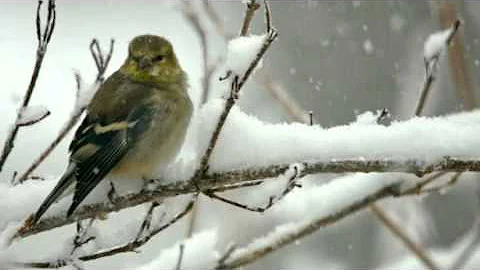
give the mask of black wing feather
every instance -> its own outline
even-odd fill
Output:
[[[84,160],[76,161],[77,165],[75,173],[77,181],[73,201],[67,213],[69,217],[73,212],[94,188],[115,166],[135,144],[138,138],[150,127],[153,114],[153,110],[148,105],[140,105],[134,108],[128,116],[123,119],[117,119],[118,122],[125,122],[129,123],[129,127],[125,129],[115,130],[110,131],[99,134],[95,133],[95,125],[101,125],[102,121],[97,120],[93,121],[86,117],[77,131],[75,137],[70,146],[73,159],[76,151],[88,144],[92,144],[99,147],[95,153]]]

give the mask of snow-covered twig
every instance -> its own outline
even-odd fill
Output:
[[[304,175],[301,168],[295,164],[291,168],[292,171],[293,169],[293,173],[289,173],[287,170],[287,173],[292,174],[288,178],[285,186],[280,195],[271,195],[266,206],[262,207],[254,207],[234,201],[218,195],[211,190],[203,193],[211,198],[216,199],[239,208],[250,211],[262,213],[269,209],[282,199],[296,187],[301,187],[301,185],[297,183],[297,180],[303,177]]]
[[[46,107],[42,106],[30,106],[26,107],[23,107],[21,112],[20,114],[20,118],[16,123],[17,126],[22,127],[33,125],[41,121],[50,115],[51,113]]]
[[[22,105],[18,111],[15,123],[7,136],[0,158],[0,173],[2,170],[3,166],[14,147],[14,142],[18,133],[19,129],[22,125],[19,124],[22,117],[22,113],[29,103],[39,75],[45,54],[55,26],[56,19],[55,0],[49,0],[48,5],[46,25],[43,30],[41,26],[41,16],[40,12],[43,1],[39,0],[37,5],[36,18],[36,32],[38,44],[37,47],[36,59],[35,64],[29,85],[23,98]]]
[[[435,79],[435,76],[437,72],[439,59],[442,53],[450,44],[458,30],[461,24],[460,20],[458,19],[454,22],[453,26],[448,29],[441,32],[432,34],[425,43],[424,56],[425,67],[426,75],[426,80],[423,86],[422,91],[415,110],[415,115],[420,115],[420,113],[423,109],[429,93]]]
[[[17,232],[16,237],[24,237],[89,218],[131,207],[144,203],[184,194],[197,193],[199,188],[201,192],[208,192],[212,189],[221,189],[235,184],[246,183],[253,181],[258,182],[259,178],[265,181],[271,181],[285,173],[291,167],[290,163],[282,165],[272,165],[265,167],[205,174],[196,184],[187,180],[161,185],[152,190],[117,197],[110,203],[99,203],[86,205],[78,209],[71,217],[67,218],[64,213],[43,219],[34,226],[27,220],[24,226]],[[316,162],[310,161],[302,163],[304,167],[302,171],[305,175],[321,173],[371,172],[398,172],[409,173],[421,176],[437,171],[460,172],[467,171],[480,172],[480,159],[464,160],[447,157],[435,163],[428,163],[417,160],[396,161],[392,160],[350,160],[323,162]],[[415,189],[416,194],[421,192]],[[404,191],[403,195],[410,193]],[[243,187],[239,184],[238,188]]]
[[[275,29],[271,28],[270,32],[268,32],[261,47],[241,78],[238,76],[234,77],[231,84],[230,95],[225,104],[224,109],[220,116],[207,148],[201,159],[199,167],[192,178],[192,181],[196,182],[200,178],[208,171],[208,164],[220,134],[220,133],[231,110],[235,104],[239,93],[243,86],[250,76],[270,46],[276,39],[278,35]],[[255,4],[254,0],[247,3],[247,9],[250,9],[249,5]]]
[[[60,131],[57,136],[50,144],[35,160],[28,168],[18,179],[20,183],[28,179],[28,177],[50,154],[59,144],[77,123],[85,110],[89,100],[93,95],[96,90],[103,81],[105,72],[107,68],[113,53],[114,44],[114,40],[111,38],[108,54],[104,55],[100,47],[97,39],[93,39],[90,45],[90,51],[97,67],[97,75],[94,83],[91,89],[81,89],[82,85],[80,76],[76,73],[75,75],[77,84],[77,98],[74,110],[70,118]]]

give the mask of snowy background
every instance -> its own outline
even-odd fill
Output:
[[[437,15],[427,2],[330,2],[308,1],[299,3],[271,1],[273,20],[281,36],[272,46],[263,62],[263,66],[242,91],[239,111],[234,111],[232,124],[225,130],[233,136],[218,145],[225,151],[213,156],[217,169],[245,166],[242,160],[251,160],[266,143],[282,145],[282,155],[271,151],[259,164],[290,159],[295,161],[293,141],[299,138],[309,152],[295,152],[300,157],[311,158],[317,149],[322,157],[354,157],[364,149],[361,144],[371,145],[370,157],[383,157],[394,154],[400,158],[409,157],[409,153],[419,151],[417,157],[434,159],[446,154],[480,156],[475,138],[480,112],[445,119],[432,123],[424,119],[415,119],[388,129],[401,143],[417,140],[415,145],[394,145],[384,127],[374,126],[358,114],[388,107],[395,119],[406,120],[412,115],[424,77],[423,55],[424,43],[429,34],[439,30]],[[14,170],[23,171],[57,133],[72,111],[75,93],[74,69],[80,71],[86,81],[94,81],[95,69],[88,48],[91,38],[96,37],[105,45],[112,36],[116,41],[114,54],[107,75],[117,69],[126,57],[128,42],[136,35],[150,33],[165,36],[173,43],[182,66],[189,75],[190,94],[198,106],[201,72],[201,52],[198,38],[175,2],[79,1],[57,1],[57,24],[31,104],[47,107],[53,114],[36,126],[22,129],[14,150],[1,176],[3,197],[17,196],[27,212],[33,210],[43,197],[16,194],[6,186]],[[369,211],[363,211],[332,226],[325,228],[250,265],[245,269],[300,268],[400,268],[420,266],[397,239],[392,236]],[[288,196],[280,205],[264,215],[244,211],[201,197],[194,231],[200,234],[188,245],[201,246],[207,243],[222,253],[230,242],[242,245],[273,230],[277,225],[300,220],[309,215],[321,214],[331,201],[353,193],[349,190],[326,196],[316,189],[333,179],[340,182],[349,175],[317,175],[304,178],[304,188]],[[479,201],[476,192],[476,174],[469,174],[447,193],[383,201],[382,205],[416,240],[433,252],[432,256],[441,265],[449,266],[474,222]],[[29,80],[34,60],[36,42],[34,24],[36,1],[1,1],[0,7],[0,69],[1,73],[0,108],[0,141],[4,139]],[[187,218],[158,235],[141,249],[142,253],[129,253],[85,263],[87,269],[133,268],[139,266],[149,269],[157,265],[170,265],[176,258],[178,247],[163,251],[185,237]],[[62,254],[73,234],[74,226],[66,227],[34,236],[14,246],[10,252],[20,260],[56,258]],[[480,3],[466,2],[458,8],[465,25],[464,30],[467,61],[474,85],[478,85],[480,42],[478,35]],[[443,59],[431,98],[427,102],[425,114],[435,116],[462,111],[462,102],[457,100],[448,72],[448,61]],[[263,125],[291,121],[287,113],[265,90],[264,82],[267,75],[276,83],[280,84],[305,111],[312,111],[319,127]],[[98,228],[100,246],[123,240],[133,230],[132,219],[140,219],[147,207],[141,206],[111,216],[107,224]],[[45,194],[65,168],[70,135],[35,173],[50,179],[47,184],[30,184]],[[227,32],[237,33],[245,10],[241,1],[212,3],[223,21]],[[194,157],[198,142],[208,137],[208,127],[192,127],[185,148],[183,159],[187,161]],[[267,196],[268,188],[256,193],[254,188],[228,193],[234,198],[261,204]],[[213,37],[209,45],[212,59],[224,55],[228,46],[209,28]],[[263,34],[263,16],[260,11],[253,22],[253,34]],[[218,106],[217,100],[199,115],[207,122]],[[227,84],[215,81],[213,97],[222,97]],[[267,137],[272,129],[280,134],[299,133],[297,137]],[[313,148],[307,147],[311,135],[322,143]],[[415,134],[403,133],[410,125],[421,128]],[[373,180],[381,177],[359,175],[356,179]],[[206,262],[217,254],[209,253],[201,256]],[[352,125],[330,129],[326,133],[325,128],[356,122]],[[312,198],[312,194],[323,195],[322,200]],[[6,198],[0,205],[10,207]],[[245,145],[256,146],[250,152]],[[221,68],[214,77],[224,74]],[[233,157],[223,162],[224,157]]]

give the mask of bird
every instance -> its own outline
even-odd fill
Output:
[[[180,66],[172,45],[166,38],[156,35],[147,34],[134,37],[128,45],[128,55],[122,66],[103,82],[86,108],[86,116],[76,131],[69,147],[70,156],[67,168],[54,188],[42,203],[34,215],[31,223],[36,224],[52,204],[73,192],[72,202],[66,213],[69,218],[91,191],[106,177],[121,177],[129,179],[151,179],[158,166],[167,164],[175,158],[183,144],[193,111],[193,105],[188,93],[187,75]]]

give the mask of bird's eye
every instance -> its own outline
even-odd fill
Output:
[[[152,59],[154,62],[160,62],[164,60],[164,56],[163,55],[159,55],[155,57]]]

